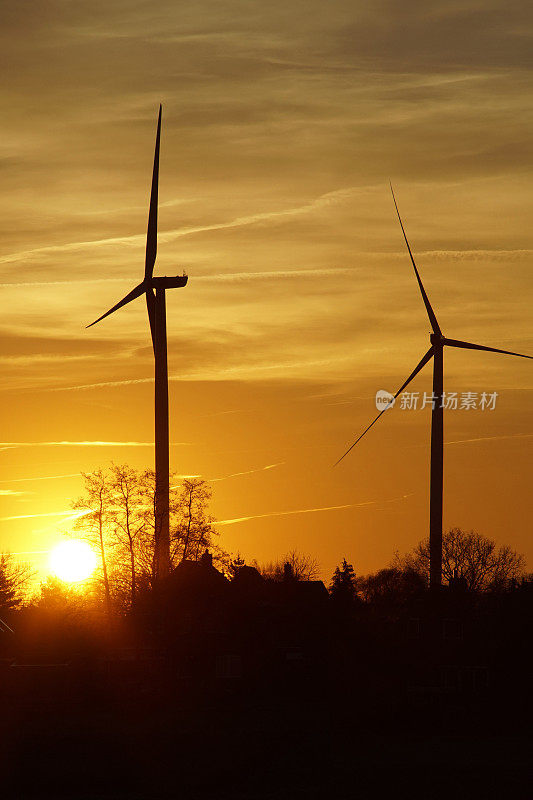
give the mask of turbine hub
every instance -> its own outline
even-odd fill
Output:
[[[443,341],[445,337],[441,334],[436,333],[432,333],[431,335],[430,333],[430,341],[433,346],[442,346]]]

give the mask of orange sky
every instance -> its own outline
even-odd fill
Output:
[[[70,523],[67,512],[82,488],[78,473],[114,461],[152,465],[152,355],[145,306],[141,299],[89,330],[83,329],[140,281],[142,270],[157,104],[163,102],[158,274],[189,273],[188,287],[167,294],[173,469],[213,479],[213,512],[220,521],[221,542],[228,550],[267,561],[295,548],[320,560],[326,580],[343,556],[361,573],[379,568],[427,534],[428,523],[429,411],[392,410],[335,470],[330,466],[375,414],[375,390],[396,391],[428,347],[429,327],[394,212],[387,181],[391,178],[423,279],[445,335],[533,354],[532,301],[531,5],[521,2],[404,2],[268,2],[60,2],[9,4],[0,30],[2,70],[0,265],[2,361],[0,472],[0,546],[45,565],[47,552]],[[495,410],[445,413],[445,524],[476,529],[533,557],[530,537],[533,368],[528,360],[455,350],[445,354],[445,387],[447,391],[499,392]],[[431,391],[431,366],[412,385],[413,391]]]

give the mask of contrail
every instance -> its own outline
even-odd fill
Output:
[[[299,206],[277,211],[265,212],[235,218],[227,222],[215,223],[208,225],[186,227],[172,230],[159,234],[159,242],[171,242],[178,238],[201,233],[242,227],[281,218],[303,215],[332,204],[353,194],[357,187],[348,187],[323,194],[306,204]],[[30,258],[34,255],[45,253],[53,253],[70,252],[112,245],[139,245],[145,241],[145,234],[137,234],[130,236],[67,243],[59,245],[52,245],[25,251],[16,252],[0,258],[0,263],[12,263]]]
[[[153,447],[153,442],[123,441],[87,441],[52,441],[30,442],[6,442],[0,443],[0,449],[9,449],[21,447],[37,447],[41,446],[50,447],[62,446],[75,447]],[[187,445],[191,443],[179,442],[172,442],[173,445]]]
[[[334,506],[286,511],[279,511],[224,520],[217,521],[215,525],[228,525],[247,521],[255,519],[274,517],[280,516],[311,513],[324,511],[337,510],[349,508],[361,507],[375,504],[379,501],[374,500],[353,504],[346,504]]]
[[[180,375],[170,375],[168,381],[223,380],[228,376],[245,374],[250,372],[263,373],[278,369],[294,369],[320,366],[327,367],[334,363],[352,362],[353,356],[342,356],[334,358],[291,362],[281,362],[262,365],[250,365],[221,368],[209,373],[205,372],[187,373]],[[154,382],[154,378],[143,378],[118,381],[108,381],[58,387],[51,387],[39,388],[38,391],[47,392],[79,391],[96,388],[117,387]],[[34,386],[29,388],[33,390]]]
[[[253,469],[245,471],[242,471],[219,477],[208,479],[206,479],[210,482],[216,482],[226,480],[230,478],[252,474],[270,470],[282,465],[287,462],[280,462],[274,464],[268,465],[257,469]]]
[[[74,385],[63,387],[49,387],[39,391],[53,392],[72,391],[91,389],[94,388],[115,387],[148,383],[153,383],[155,378],[141,378],[139,379],[130,379],[114,381],[109,381],[97,382],[89,384]],[[171,375],[168,380],[173,380]]]
[[[22,519],[49,517],[60,517],[62,516],[74,519],[84,516],[91,512],[89,510],[74,512],[72,510],[68,511],[49,512],[32,514],[9,516],[0,518],[0,521],[8,521]]]
[[[36,481],[47,480],[68,478],[73,477],[80,477],[80,473],[70,473],[70,474],[47,476],[43,476],[33,477],[14,479],[0,480],[0,483],[8,483],[19,482]]]
[[[455,444],[472,443],[484,441],[503,440],[526,438],[531,438],[533,435],[533,433],[522,433],[518,434],[514,434],[494,436],[481,437],[459,440],[446,441],[445,444],[450,445]]]
[[[206,482],[216,482],[221,481],[235,477],[243,476],[273,469],[286,463],[287,462],[280,462],[275,464],[269,465],[256,469],[248,470],[214,478],[206,478]],[[174,476],[180,479],[187,479],[202,478],[201,474],[196,474],[194,475],[182,475]],[[179,484],[175,484],[169,488],[179,488]]]
[[[326,277],[336,275],[352,275],[357,268],[340,267],[338,268],[329,268],[287,269],[263,271],[244,271],[233,273],[218,273],[195,275],[193,280],[204,282],[238,282],[268,280],[278,280],[282,278],[301,278]],[[20,282],[0,283],[0,288],[21,288],[80,284],[109,283],[126,283],[126,278],[94,278],[90,279],[51,281],[42,281]]]

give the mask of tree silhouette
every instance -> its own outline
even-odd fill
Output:
[[[213,492],[205,480],[193,478],[183,480],[181,492],[178,498],[178,513],[180,517],[180,522],[171,537],[172,560],[197,560],[204,550],[212,546],[213,526],[214,518],[207,514],[208,505]]]
[[[239,551],[236,556],[230,562],[228,568],[229,573],[232,578],[236,576],[240,569],[246,565],[245,559],[242,558]]]
[[[428,584],[428,576],[419,574],[416,570],[410,567],[392,566],[379,570],[375,573],[364,576],[358,579],[358,590],[361,597],[365,602],[376,605],[385,605],[392,604],[398,606],[424,592]]]
[[[155,474],[153,470],[139,471],[127,465],[111,464],[109,468],[82,475],[85,483],[85,493],[75,501],[73,508],[82,512],[74,527],[77,535],[92,543],[100,552],[100,576],[106,608],[110,610],[114,604],[123,609],[134,607],[140,588],[149,589],[154,586],[155,570]],[[182,559],[198,560],[206,549],[212,550],[215,563],[227,565],[229,558],[215,542],[214,518],[207,513],[212,490],[206,481],[194,478],[175,483],[170,490],[170,523],[171,567],[175,567]]]
[[[27,594],[29,582],[32,576],[32,571],[28,565],[17,562],[11,553],[5,552],[0,554],[0,611],[11,611],[20,608]]]
[[[108,551],[112,546],[105,534],[109,523],[108,517],[111,497],[109,476],[100,469],[90,473],[81,473],[84,483],[84,496],[79,498],[73,505],[74,510],[89,511],[78,518],[75,525],[76,533],[89,542],[97,546],[100,555],[106,610],[109,616],[111,612],[111,596],[108,569]]]
[[[496,542],[474,531],[466,532],[459,528],[452,528],[443,535],[443,579],[449,583],[455,578],[461,578],[467,589],[474,592],[483,592],[505,588],[511,581],[516,580],[524,573],[524,558],[507,545],[497,546]],[[429,540],[423,540],[405,557],[396,556],[396,565],[401,568],[408,568],[414,570],[426,581],[429,576]]]
[[[216,543],[217,532],[214,527],[215,520],[208,512],[212,491],[207,481],[197,478],[186,478],[170,487],[170,546],[171,568],[175,567],[182,560],[198,560],[206,549],[212,550],[215,563],[227,564],[230,558]],[[145,577],[148,570],[148,564],[153,565],[155,537],[155,472],[146,470],[138,476],[141,488],[145,526],[142,536],[142,544],[140,556],[144,566]]]
[[[338,601],[346,603],[353,602],[356,596],[356,578],[353,566],[343,559],[341,566],[335,568],[329,589],[332,598]]]

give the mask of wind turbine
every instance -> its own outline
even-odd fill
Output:
[[[170,568],[169,505],[169,424],[166,313],[165,289],[184,287],[188,279],[186,275],[171,277],[152,277],[156,259],[157,245],[158,185],[161,123],[162,109],[160,104],[158,118],[146,243],[145,272],[143,281],[113,307],[87,327],[94,325],[135,299],[145,293],[155,362],[155,564],[155,576],[160,579],[168,575]]]
[[[430,336],[430,347],[413,371],[394,396],[395,400],[429,361],[433,358],[433,379],[431,443],[430,490],[430,588],[439,589],[441,585],[442,571],[442,518],[443,496],[443,355],[445,346],[463,349],[486,351],[532,359],[527,355],[444,337],[420,277],[406,234],[391,184],[391,190],[397,215],[432,329]],[[391,405],[392,399],[334,465],[341,462]]]

